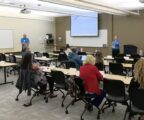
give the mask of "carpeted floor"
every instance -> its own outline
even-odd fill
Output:
[[[15,88],[15,83],[14,85],[8,84],[4,85],[1,85],[0,88],[0,120],[80,120],[80,115],[84,108],[84,104],[81,102],[79,102],[69,108],[69,114],[65,114],[65,108],[62,108],[61,105],[61,94],[58,92],[55,93],[59,95],[57,97],[52,99],[50,97],[48,103],[45,103],[43,96],[37,96],[33,101],[33,105],[29,107],[24,107],[23,104],[28,102],[30,98],[30,97],[27,96],[25,92],[20,96],[20,100],[19,101],[15,101],[15,98],[18,92],[17,88]],[[117,105],[116,110],[115,108],[115,113],[112,113],[112,108],[106,110],[105,113],[101,114],[101,116],[100,120],[123,120],[123,118],[126,107],[122,105]],[[85,116],[84,114],[84,119],[87,120],[96,120],[97,109],[95,107],[93,111],[94,112],[86,112]],[[8,77],[8,81],[10,81],[12,80],[16,82],[17,78],[17,75],[11,75]],[[2,81],[3,83],[3,71],[0,71],[0,82]],[[70,102],[71,98],[69,96],[67,100],[66,98],[65,105],[66,105]],[[135,120],[137,120],[137,117],[136,117],[132,119]]]

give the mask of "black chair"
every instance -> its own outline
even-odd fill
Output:
[[[87,55],[86,52],[78,52],[78,55]]]
[[[43,56],[47,57],[48,58],[49,58],[49,54],[47,52],[43,52]]]
[[[113,59],[117,62],[115,63],[125,63],[125,59],[122,57],[116,57]]]
[[[69,93],[67,92],[66,95],[63,91],[63,90],[67,91],[68,90],[68,85],[65,80],[65,76],[63,72],[59,71],[51,71],[51,73],[52,79],[53,79],[55,84],[54,85],[55,88],[60,91],[63,95],[62,96],[63,100],[62,101],[61,106],[64,107],[64,102],[66,98]]]
[[[76,68],[76,66],[74,62],[72,61],[66,61],[65,64],[66,69],[72,68]]]
[[[123,66],[122,64],[118,63],[109,63],[109,70],[112,74],[121,75],[125,75],[123,71],[124,71]]]
[[[19,96],[23,91],[27,91],[27,94],[28,96],[31,95],[31,91],[32,91],[34,92],[30,100],[31,101],[23,105],[26,107],[28,107],[32,105],[32,101],[35,96],[39,96],[39,94],[41,94],[45,96],[44,98],[46,103],[48,102],[48,94],[50,93],[41,93],[41,91],[39,87],[40,87],[39,84],[39,82],[35,82],[34,76],[33,78],[32,75],[34,75],[32,71],[27,69],[20,69],[20,71],[19,76],[17,81],[16,86],[19,90],[19,91],[18,95],[17,95],[15,100],[17,101],[19,100]]]
[[[83,111],[80,117],[82,119],[80,120],[84,120],[83,117],[84,113],[88,110],[88,111],[92,111],[93,109],[92,110],[93,106],[94,106],[98,109],[97,118],[98,120],[100,118],[100,114],[101,112],[100,108],[94,105],[93,102],[92,100],[95,98],[91,97],[85,93],[85,88],[83,82],[84,81],[80,78],[78,77],[74,79],[76,87],[75,85],[75,91],[76,97],[66,106],[65,113],[68,114],[69,112],[68,113],[68,108],[69,106],[74,104],[75,103],[79,101],[83,101],[85,104],[84,110]]]
[[[144,89],[138,88],[136,89],[132,92],[132,93],[130,97],[130,106],[128,112],[129,110],[129,120],[131,120],[131,117],[138,114],[140,115],[144,115]],[[123,119],[125,120],[125,118]]]
[[[0,54],[0,61],[6,61],[6,57],[5,54],[1,53]]]
[[[103,71],[104,69],[104,64],[102,63],[96,63],[95,66],[99,69],[97,70]]]
[[[60,52],[58,56],[58,62],[61,63],[57,66],[61,67],[62,66],[63,68],[64,62],[68,60],[67,55],[66,56],[65,52]]]
[[[10,72],[10,75],[13,71],[15,76],[16,72],[19,73],[20,66],[18,65],[16,66],[14,66],[8,67],[7,72],[7,76],[10,76],[8,75]],[[9,62],[13,63],[17,63],[15,55],[11,54],[10,56],[9,54]]]
[[[124,82],[123,82],[119,80],[111,80],[107,79],[105,80],[104,81],[104,85],[103,87],[106,93],[106,100],[103,105],[102,108],[102,112],[104,112],[104,110],[112,106],[113,107],[112,112],[116,111],[115,110],[114,108],[116,105],[116,103],[120,103],[124,105],[127,105],[128,107],[128,103],[127,102],[129,99],[128,95],[125,93],[125,86]]]

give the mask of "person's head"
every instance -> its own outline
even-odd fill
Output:
[[[83,62],[84,66],[86,64],[90,64],[94,65],[95,63],[95,57],[94,57],[91,55],[87,55],[85,61]]]
[[[25,38],[28,36],[24,33],[23,36]]]
[[[103,56],[101,51],[97,51],[95,55],[96,61],[96,63],[103,63]]]
[[[117,40],[118,38],[118,36],[116,35],[114,35],[114,40]]]
[[[140,85],[140,86],[144,88],[144,59],[140,59],[135,63],[134,68],[134,76],[136,80],[137,80]]]
[[[69,44],[66,44],[66,49],[70,48]]]
[[[76,48],[72,48],[71,51],[72,49],[72,53],[76,53],[77,52]]]

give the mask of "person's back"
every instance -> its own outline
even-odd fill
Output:
[[[76,53],[72,52],[73,53],[69,53],[68,59],[70,60],[68,61],[71,61],[75,63],[77,69],[79,69],[82,64],[82,60],[80,58]]]

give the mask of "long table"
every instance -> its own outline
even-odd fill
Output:
[[[41,68],[43,72],[47,72],[50,73],[52,69],[53,70],[61,71],[66,75],[75,76],[79,76],[79,71],[73,68],[69,69],[60,68],[52,67],[48,67],[42,66]],[[124,82],[124,83],[128,85],[130,82],[132,78],[133,77],[125,76],[111,74],[107,74],[103,72],[105,71],[100,71],[104,78],[109,79],[116,80],[120,80]]]
[[[13,81],[7,82],[7,81],[6,77],[7,79],[6,75],[6,67],[14,66],[18,65],[16,63],[12,63],[1,61],[0,63],[0,67],[3,67],[4,69],[4,83],[0,83],[0,85],[11,83],[13,84]]]

